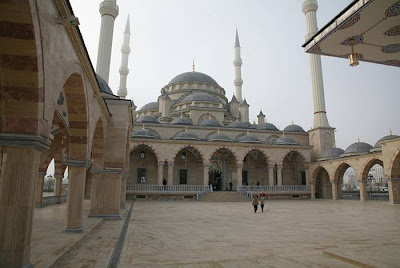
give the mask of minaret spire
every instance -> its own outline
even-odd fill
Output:
[[[313,128],[326,127],[330,128],[328,121],[326,113],[324,94],[324,90],[322,70],[321,61],[320,55],[310,54],[309,56],[310,60],[312,81],[313,94],[314,112],[314,121]],[[317,24],[316,12],[318,8],[318,4],[316,0],[305,0],[303,3],[302,10],[306,17],[307,30],[306,41],[318,31]]]
[[[127,94],[127,77],[129,73],[128,65],[129,55],[131,50],[129,45],[130,41],[130,22],[129,13],[128,15],[126,25],[124,33],[123,42],[121,49],[122,56],[121,61],[121,65],[119,70],[120,76],[120,83],[119,88],[117,93],[119,97],[126,98]]]
[[[241,50],[238,33],[238,31],[236,28],[236,34],[234,52],[234,59],[233,64],[235,68],[235,78],[234,83],[235,87],[236,97],[240,104],[243,100],[242,97],[242,89],[243,81],[241,77],[241,69],[242,61],[240,53],[241,55]]]
[[[104,0],[100,5],[101,22],[101,26],[98,51],[96,68],[96,72],[108,83],[109,78],[109,74],[111,55],[113,36],[114,23],[115,19],[118,15],[118,7],[115,0]]]

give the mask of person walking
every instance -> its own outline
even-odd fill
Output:
[[[261,195],[260,193],[260,198],[259,202],[260,200],[260,206],[262,211],[262,213],[264,208],[265,194],[263,193]]]
[[[252,204],[254,207],[254,211],[256,214],[258,207],[259,202],[257,196],[258,195],[255,195],[252,200]]]
[[[163,182],[163,190],[165,191],[166,190],[167,180],[165,178],[164,176],[163,180],[162,184]]]

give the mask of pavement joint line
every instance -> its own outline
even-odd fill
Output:
[[[116,246],[115,246],[109,262],[107,267],[110,268],[114,268],[118,267],[118,266],[122,252],[124,246],[124,242],[129,224],[133,207],[135,201],[133,200],[130,207],[129,212],[128,212],[126,217],[124,223],[117,241]]]
[[[368,268],[374,268],[374,266],[371,266],[353,259],[351,259],[347,257],[341,256],[341,255],[330,252],[323,250],[323,256],[329,257],[345,262],[359,267]]]

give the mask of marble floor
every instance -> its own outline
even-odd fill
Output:
[[[277,200],[266,202],[264,213],[254,213],[250,202],[147,201],[143,200],[134,203],[131,217],[127,219],[128,226],[118,267],[318,267],[400,267],[400,205],[391,205],[385,202],[364,202],[345,200],[316,200]],[[66,234],[62,232],[65,204],[35,209],[32,243],[31,260],[36,267],[107,267],[128,213],[124,209],[122,221],[107,221],[95,218],[87,218],[90,201],[85,201],[85,228],[84,234]]]

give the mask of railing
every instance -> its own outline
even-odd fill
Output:
[[[372,200],[385,201],[389,201],[389,194],[387,193],[368,193],[367,196],[367,200]]]
[[[339,199],[352,200],[360,200],[360,195],[359,191],[342,191],[340,195]]]
[[[57,200],[57,196],[45,196],[47,197],[43,197],[42,202],[42,206],[55,205]],[[61,203],[65,203],[67,199],[67,195],[65,194],[63,195],[61,195],[60,198]]]
[[[209,187],[205,190],[201,192],[196,194],[196,200],[198,200],[204,197],[210,193],[213,192],[212,186],[207,186]]]
[[[126,190],[127,193],[133,193],[154,192],[161,192],[159,193],[166,192],[203,192],[210,188],[210,186],[206,185],[207,186],[201,185],[156,185],[138,184],[134,184],[132,185],[127,185]]]
[[[238,192],[250,191],[253,192],[263,192],[267,193],[284,192],[310,192],[311,190],[310,186],[308,185],[275,185],[273,186],[239,186],[238,188]]]

